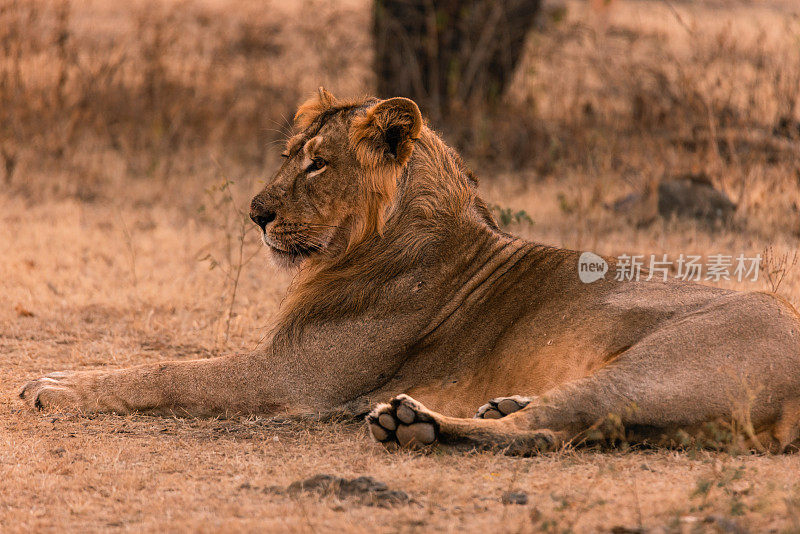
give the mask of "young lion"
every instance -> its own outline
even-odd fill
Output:
[[[524,454],[587,438],[599,422],[611,420],[650,439],[717,420],[742,421],[754,444],[783,450],[797,439],[800,416],[800,316],[786,301],[764,293],[740,293],[674,281],[618,282],[608,277],[585,285],[578,277],[578,253],[527,242],[500,231],[477,193],[477,181],[458,156],[423,121],[416,103],[404,98],[339,101],[321,88],[318,96],[301,106],[295,118],[298,133],[288,141],[282,167],[251,203],[251,217],[262,230],[264,242],[276,263],[299,268],[272,339],[258,352],[202,360],[167,362],[125,369],[54,373],[25,384],[20,397],[39,409],[201,415],[246,413],[303,414],[335,411],[363,415],[375,401],[396,396],[367,415],[375,439],[402,446],[434,443],[505,447]]]

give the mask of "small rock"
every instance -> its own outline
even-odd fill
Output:
[[[634,208],[642,202],[643,202],[643,195],[640,193],[631,193],[617,199],[610,205],[608,207],[616,212],[627,212]]]
[[[527,493],[520,491],[509,491],[504,493],[501,498],[501,502],[506,505],[514,504],[517,505],[524,505],[528,503],[528,497]]]
[[[715,189],[706,174],[695,174],[685,175],[678,178],[661,182],[658,187],[658,198],[657,202],[658,212],[662,217],[669,217],[674,214],[680,217],[689,217],[711,223],[718,221],[727,222],[731,219],[736,209],[736,205],[730,200],[726,194]]]
[[[710,515],[705,518],[703,522],[713,524],[721,531],[726,534],[746,534],[750,531],[734,520],[720,515]]]
[[[304,491],[316,491],[318,490],[325,491],[339,478],[330,475],[320,474],[301,481],[294,481],[287,487],[286,491],[290,493],[298,493]]]
[[[386,484],[371,477],[364,476],[351,479],[347,479],[325,474],[319,474],[304,480],[291,483],[285,491],[290,494],[295,494],[301,492],[316,492],[324,494],[332,494],[341,499],[352,498],[358,499],[362,504],[383,507],[400,504],[405,504],[411,501],[405,492],[398,490],[390,490]]]
[[[786,116],[781,116],[773,130],[773,135],[793,139],[800,139],[800,121],[794,120],[793,118]]]
[[[642,527],[631,527],[619,526],[615,526],[611,528],[611,534],[645,534],[646,530]]]

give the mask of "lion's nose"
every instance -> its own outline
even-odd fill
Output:
[[[256,224],[263,230],[261,231],[266,231],[266,226],[271,222],[275,220],[276,216],[275,212],[269,211],[260,213],[256,213],[251,211],[250,213],[250,217],[253,221]]]

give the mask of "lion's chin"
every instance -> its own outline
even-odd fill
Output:
[[[309,256],[306,254],[296,254],[283,251],[271,246],[268,246],[269,256],[273,264],[279,268],[289,270],[298,269]]]

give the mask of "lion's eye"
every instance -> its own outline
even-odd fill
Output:
[[[324,159],[319,157],[312,158],[310,165],[306,168],[306,172],[309,173],[317,171],[322,169],[328,164]]]
[[[279,155],[283,158],[289,158],[290,156],[290,154],[288,153],[283,153]]]

